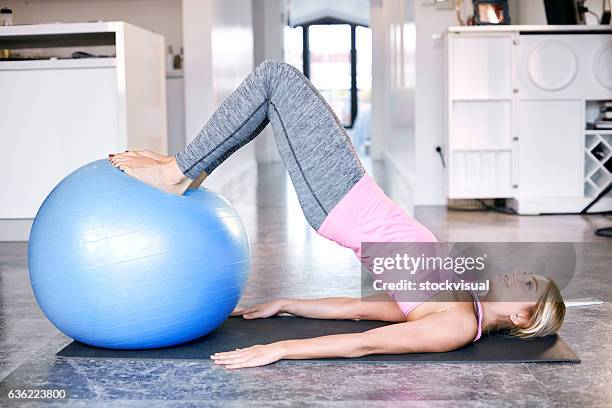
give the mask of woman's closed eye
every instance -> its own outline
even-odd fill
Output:
[[[531,279],[525,282],[526,286],[528,290],[537,290],[537,282],[534,276]]]

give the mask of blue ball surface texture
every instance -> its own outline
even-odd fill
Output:
[[[190,189],[182,196],[167,193],[147,185],[115,168],[106,160],[99,160],[77,169],[58,184],[44,201],[38,212],[31,229],[28,253],[30,280],[37,302],[50,321],[67,336],[93,346],[117,349],[144,349],[177,345],[200,337],[214,330],[227,318],[238,302],[248,277],[250,261],[250,248],[245,229],[237,212],[226,199],[207,189]]]

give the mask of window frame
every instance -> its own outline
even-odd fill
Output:
[[[358,114],[358,102],[357,73],[356,29],[358,26],[368,28],[368,25],[360,24],[332,17],[325,17],[290,26],[292,27],[302,27],[303,45],[302,57],[303,61],[303,72],[306,77],[310,79],[310,58],[309,27],[315,25],[349,25],[351,29],[351,45],[350,49],[351,69],[350,107],[351,116],[349,125],[343,125],[347,129],[352,129]]]

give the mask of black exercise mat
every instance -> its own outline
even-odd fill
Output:
[[[385,325],[387,323],[372,321],[323,320],[280,316],[266,319],[245,320],[240,317],[232,317],[216,330],[208,335],[188,343],[178,346],[148,350],[114,350],[93,347],[74,341],[59,352],[57,356],[65,358],[107,358],[182,360],[208,360],[210,355],[216,352],[232,350],[258,344],[264,344],[281,340],[306,338],[334,334],[360,332]],[[523,340],[503,335],[485,336],[477,342],[455,351],[443,353],[425,353],[394,355],[374,355],[351,359],[337,358],[325,360],[356,362],[368,361],[379,362],[445,362],[463,363],[476,362],[507,363],[540,362],[565,362],[580,363],[578,356],[557,335],[531,340]]]

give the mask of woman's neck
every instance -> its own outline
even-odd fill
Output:
[[[491,302],[487,300],[487,294],[481,298],[482,315],[482,328],[483,332],[508,328],[512,325],[507,315],[498,312],[495,307],[495,302]]]

